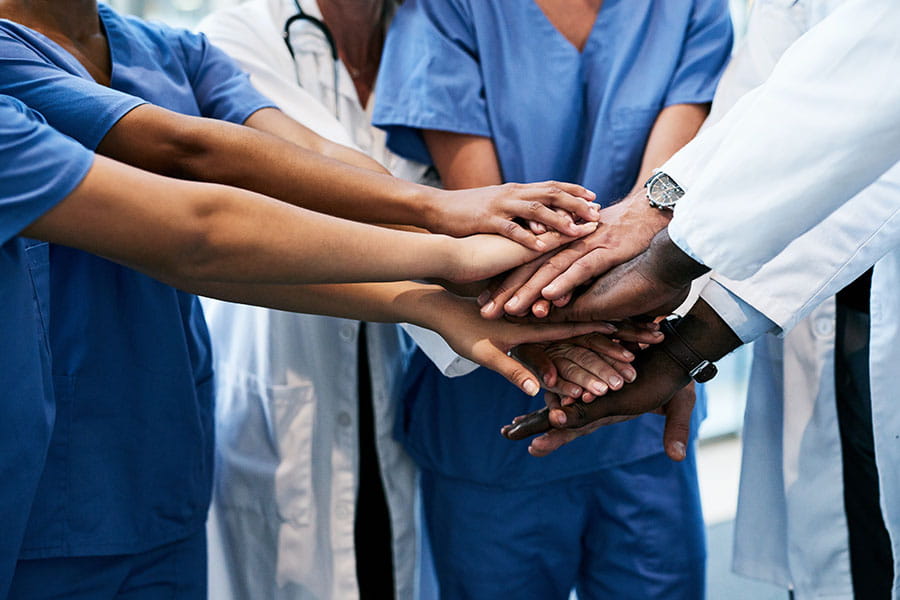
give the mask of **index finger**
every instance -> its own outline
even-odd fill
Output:
[[[542,298],[542,291],[545,286],[556,278],[571,265],[583,256],[584,252],[580,245],[580,241],[576,241],[568,247],[555,254],[540,265],[527,280],[520,285],[502,306],[507,313],[518,316],[526,314],[528,310],[538,299]]]
[[[568,194],[593,203],[596,199],[596,193],[578,184],[553,180],[548,180],[541,183],[547,186],[554,187]]]

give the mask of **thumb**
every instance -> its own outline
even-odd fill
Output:
[[[663,442],[665,450],[670,459],[677,461],[683,460],[686,456],[690,433],[691,416],[695,401],[695,394],[692,386],[688,386],[677,393],[670,401],[666,407],[666,420],[663,437]]]
[[[500,374],[524,392],[530,396],[536,396],[542,387],[533,373],[521,363],[510,357],[494,346],[492,346],[482,354],[473,357],[476,362]]]

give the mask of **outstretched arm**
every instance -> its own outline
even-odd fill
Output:
[[[605,323],[553,324],[520,325],[502,321],[488,322],[481,318],[475,301],[462,299],[438,287],[410,282],[303,286],[277,285],[245,285],[206,283],[198,285],[188,282],[168,281],[177,287],[229,301],[259,305],[282,310],[317,314],[379,322],[407,322],[433,330],[442,336],[458,354],[498,372],[527,394],[536,395],[540,389],[540,382],[527,368],[506,353],[519,344],[565,338],[592,332],[611,332],[613,327]]]
[[[537,253],[499,236],[487,235],[458,239],[445,236],[395,231],[321,215],[236,188],[174,180],[135,169],[99,156],[81,184],[64,200],[25,230],[25,235],[83,249],[132,266],[159,278],[194,282],[293,283],[377,281],[435,278],[464,282],[483,279],[534,258]],[[552,231],[541,237],[549,248],[569,240]],[[586,233],[593,225],[581,227]]]
[[[420,226],[432,232],[461,236],[482,232],[498,233],[535,249],[542,249],[536,236],[514,222],[513,218],[520,217],[557,224],[558,216],[550,207],[560,207],[587,220],[597,220],[590,202],[594,196],[579,185],[555,182],[526,185],[513,184],[453,192],[407,182],[376,171],[366,161],[354,160],[355,166],[322,155],[265,131],[274,128],[279,120],[268,113],[249,117],[248,123],[265,123],[260,130],[215,120],[186,116],[151,105],[142,105],[132,110],[113,126],[98,146],[99,153],[152,172],[188,179],[223,184],[253,191],[316,211],[364,222]],[[567,234],[576,235],[574,226],[556,228]]]

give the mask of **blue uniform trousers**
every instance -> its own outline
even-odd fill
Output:
[[[206,533],[204,529],[189,537],[145,552],[136,554],[20,560],[17,565],[8,600],[205,600],[207,596],[207,558]]]
[[[662,454],[586,475],[519,489],[506,489],[446,478],[428,470],[422,473],[423,500],[436,574],[443,597],[459,600],[491,600],[508,596],[520,600],[567,600],[571,589],[576,589],[580,600],[700,600],[704,599],[706,553],[694,450],[672,473],[672,461]]]

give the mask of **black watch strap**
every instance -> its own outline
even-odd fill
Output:
[[[661,345],[661,349],[687,372],[693,380],[699,383],[707,382],[717,374],[717,368],[714,363],[704,358],[677,332],[676,327],[681,317],[677,317],[663,320],[660,324],[660,328],[666,339]]]

